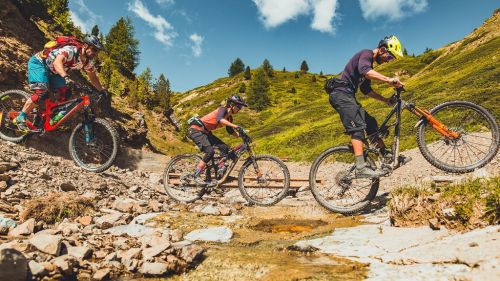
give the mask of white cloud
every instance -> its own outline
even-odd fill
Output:
[[[136,0],[128,4],[128,9],[134,13],[139,17],[144,20],[147,24],[155,29],[154,37],[166,46],[171,47],[173,44],[173,39],[178,36],[173,27],[166,19],[159,15],[153,16],[141,0]]]
[[[338,1],[326,0],[318,0],[313,3],[314,11],[314,16],[313,21],[311,25],[311,28],[324,32],[334,33],[335,29],[333,25],[332,26],[332,21],[336,15],[335,12],[337,9]]]
[[[200,57],[202,53],[202,45],[204,38],[196,33],[194,33],[188,38],[192,41],[193,45],[191,46],[193,53],[194,57]]]
[[[410,15],[417,13],[423,12],[426,8],[428,4],[427,0],[359,0],[362,12],[364,18],[368,20],[374,20],[378,18],[386,18],[390,21],[398,20]]]
[[[175,4],[175,0],[156,0],[156,3],[163,6],[169,6]]]
[[[95,14],[95,13],[88,8],[84,1],[85,0],[75,0],[75,2],[77,6],[77,11],[71,11],[70,15],[72,20],[76,26],[80,27],[83,32],[86,33],[90,32],[92,28],[101,18],[102,17]]]

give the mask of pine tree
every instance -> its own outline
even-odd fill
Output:
[[[129,106],[137,110],[140,102],[140,100],[138,96],[138,80],[132,80],[127,87],[128,87],[129,91],[128,98],[129,102]]]
[[[121,17],[111,28],[106,37],[106,48],[113,63],[116,66],[121,70],[125,70],[132,73],[138,64],[139,60],[139,42],[134,37],[134,28],[130,18],[125,18]]]
[[[282,71],[285,72],[286,72],[286,68],[284,66]]]
[[[155,85],[155,90],[156,96],[158,100],[157,102],[160,107],[162,108],[163,112],[167,112],[170,108],[170,97],[171,93],[170,88],[170,84],[169,80],[167,80],[163,74],[161,74],[158,79]]]
[[[304,59],[303,62],[301,64],[300,69],[302,73],[307,73],[309,69],[307,62]]]
[[[321,70],[319,76],[320,74],[320,77],[324,76],[323,72]]]
[[[91,31],[91,35],[95,36],[99,36],[100,32],[98,25],[94,25]]]
[[[152,109],[153,106],[154,108],[154,96],[152,93],[153,88],[152,81],[153,79],[151,71],[148,66],[137,78],[138,84],[138,93],[137,95],[140,101],[148,107],[148,109]]]
[[[248,103],[251,108],[260,111],[266,108],[271,103],[269,95],[269,89],[270,87],[264,69],[259,68],[255,74],[250,86],[250,90],[248,94]]]
[[[244,73],[244,77],[246,80],[250,80],[251,78],[251,71],[249,66],[246,66]]]
[[[231,63],[230,67],[228,70],[228,75],[231,77],[243,72],[245,70],[245,66],[241,59],[239,58],[238,58],[232,63]]]
[[[52,16],[54,21],[58,25],[62,28],[63,33],[68,34],[72,34],[78,37],[81,37],[81,30],[75,27],[71,19],[69,7],[69,0],[40,0],[42,1],[37,1],[47,8],[47,12]]]
[[[404,56],[408,56],[408,52],[406,48],[404,48],[403,53]]]
[[[268,59],[266,59],[263,61],[262,68],[267,76],[272,77],[273,77],[274,73],[274,72],[273,68]]]

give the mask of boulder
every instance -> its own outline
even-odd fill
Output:
[[[35,219],[31,218],[32,219],[29,219],[20,225],[9,231],[8,236],[15,237],[32,234],[34,232],[35,224]]]
[[[88,247],[84,246],[78,246],[76,247],[69,247],[67,248],[68,254],[69,255],[81,260],[91,257],[92,253],[92,249]]]
[[[106,268],[104,268],[96,271],[93,276],[92,275],[93,280],[99,281],[107,279],[109,277],[111,270]]]
[[[119,198],[112,203],[112,208],[119,211],[126,213],[130,213],[135,211],[140,210],[139,202],[133,199],[129,198]]]
[[[191,263],[194,261],[203,254],[204,250],[203,248],[197,245],[193,244],[182,248],[180,253],[179,256],[181,258],[187,262],[187,263]]]
[[[30,238],[29,242],[40,251],[45,253],[48,254],[56,256],[59,255],[61,249],[61,245],[62,237],[58,235],[42,234],[38,234]]]
[[[28,263],[24,255],[20,251],[10,248],[0,250],[0,280],[17,281],[22,281],[26,280],[28,271]]]
[[[47,271],[43,265],[33,260],[32,260],[28,263],[29,269],[32,275],[38,277],[42,277],[46,275],[47,273]]]
[[[149,275],[158,276],[163,275],[169,271],[168,265],[166,263],[150,262],[145,262],[140,269],[140,273],[144,274],[145,275]]]
[[[70,182],[65,182],[61,184],[60,185],[60,190],[64,192],[77,191],[77,188]]]
[[[78,262],[75,257],[67,255],[63,255],[55,258],[51,261],[59,270],[62,274],[66,276],[70,275],[74,275],[74,268],[78,267]]]
[[[121,213],[114,213],[110,214],[104,215],[95,219],[95,223],[99,228],[103,229],[107,229],[113,227],[114,223],[118,222],[123,216],[123,214]]]
[[[153,259],[155,257],[159,255],[164,251],[170,247],[170,243],[168,242],[163,242],[165,243],[161,243],[151,246],[153,247],[143,249],[142,255],[144,260],[149,261]]]

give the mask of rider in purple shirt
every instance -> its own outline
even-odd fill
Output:
[[[377,120],[367,113],[355,98],[355,94],[358,88],[363,94],[388,104],[392,103],[390,99],[384,97],[374,91],[371,87],[371,80],[377,80],[385,82],[394,87],[400,87],[404,84],[397,78],[389,78],[373,70],[373,63],[382,64],[397,58],[402,58],[403,54],[401,44],[396,36],[388,36],[380,41],[377,49],[371,50],[367,49],[359,51],[350,59],[341,75],[340,80],[329,95],[329,101],[332,106],[339,114],[342,122],[347,134],[351,135],[351,141],[356,160],[356,176],[359,178],[376,178],[385,174],[385,171],[379,170],[374,170],[366,165],[363,155],[363,140],[366,132],[372,142],[376,144],[383,154],[388,153],[386,149],[383,141],[376,133],[378,129]],[[402,156],[400,163],[407,163],[412,158]]]

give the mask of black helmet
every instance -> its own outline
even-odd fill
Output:
[[[233,105],[247,106],[247,105],[241,96],[237,95],[231,95],[227,100],[227,104],[231,105],[235,104]]]
[[[101,51],[104,50],[104,47],[100,41],[96,36],[88,34],[89,35],[86,35],[83,41],[89,45],[90,45]]]

